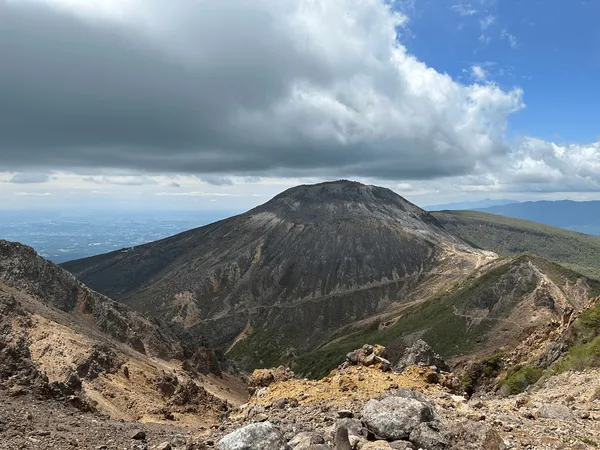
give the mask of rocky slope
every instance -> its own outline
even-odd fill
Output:
[[[0,395],[18,399],[29,394],[39,399],[49,399],[71,405],[85,411],[98,411],[116,419],[202,425],[207,426],[232,405],[241,402],[245,398],[242,381],[222,371],[220,357],[211,349],[206,347],[202,338],[186,332],[181,326],[156,319],[150,319],[89,289],[64,270],[38,256],[31,248],[15,243],[0,240]]]
[[[431,450],[470,449],[498,450],[503,449],[579,449],[596,448],[600,439],[599,402],[600,381],[595,370],[551,376],[530,387],[526,393],[505,397],[493,395],[467,397],[460,390],[460,384],[452,374],[436,371],[436,367],[410,366],[401,372],[391,371],[383,365],[369,365],[367,356],[360,365],[351,364],[353,357],[349,355],[348,361],[321,380],[304,380],[291,378],[283,368],[257,374],[255,380],[264,386],[256,390],[248,403],[231,412],[217,431],[209,438],[221,450],[239,448],[256,449],[265,448],[303,450],[404,449],[427,449]]]
[[[68,263],[63,266],[88,285],[142,312],[183,324],[187,329],[199,330],[211,338],[211,343],[222,348],[230,348],[251,334],[257,343],[269,341],[269,349],[244,349],[245,356],[251,366],[267,365],[286,355],[307,350],[319,344],[326,333],[342,325],[377,314],[394,304],[409,301],[421,288],[437,289],[464,275],[493,256],[473,249],[441,227],[434,217],[387,189],[344,181],[292,188],[247,213],[153,243]]]

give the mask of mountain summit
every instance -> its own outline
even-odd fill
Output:
[[[432,277],[442,284],[472,269],[487,258],[484,252],[476,251],[441,227],[434,217],[388,189],[347,181],[293,187],[264,204],[246,213],[159,241],[132,248],[67,263],[63,266],[95,289],[123,302],[136,310],[182,323],[188,328],[198,328],[212,338],[212,343],[225,348],[244,340],[267,342],[256,362],[316,345],[323,335],[341,326],[410,300],[421,284]]]

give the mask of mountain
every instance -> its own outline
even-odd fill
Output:
[[[600,234],[600,201],[584,201],[580,202],[565,200],[560,201],[537,201],[495,206],[482,209],[478,209],[485,212],[523,219],[572,230],[592,234]]]
[[[445,230],[434,217],[388,189],[343,180],[335,182],[300,186],[288,190],[249,212],[156,242],[67,263],[62,265],[91,287],[139,311],[182,324],[188,329],[210,336],[212,345],[231,350],[243,341],[245,350],[241,356],[251,366],[271,365],[287,355],[315,347],[332,329],[376,314],[421,295],[423,289],[436,290],[463,276],[495,256],[470,247],[459,238]]]
[[[429,205],[424,207],[425,210],[430,211],[459,210],[468,210],[485,208],[494,206],[507,205],[507,204],[520,203],[516,200],[504,199],[491,199],[487,198],[482,200],[476,201],[468,201],[451,203],[435,205]]]
[[[500,255],[512,255],[530,252],[565,266],[590,277],[600,279],[600,238],[538,223],[475,211],[446,211],[431,213],[444,228],[476,247],[492,251]]]
[[[231,403],[242,403],[244,399],[242,382],[225,371],[223,360],[215,351],[207,347],[203,338],[188,332],[178,325],[155,318],[149,318],[88,288],[63,269],[37,255],[32,248],[16,243],[0,240],[0,390],[7,389],[13,397],[33,392],[43,398],[66,402],[85,410],[97,410],[115,419],[140,420],[169,423],[177,420],[200,426],[214,419]],[[226,390],[242,392],[239,398]]]

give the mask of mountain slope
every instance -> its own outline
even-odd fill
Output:
[[[468,242],[474,246],[495,252],[501,255],[509,255],[530,252],[565,266],[590,277],[600,279],[600,237],[582,234],[533,222],[480,212],[470,211],[443,211],[432,213],[444,228]]]
[[[415,305],[366,323],[351,325],[329,336],[330,340],[318,349],[294,359],[293,367],[296,372],[312,376],[322,376],[341,362],[340,357],[365,342],[376,342],[387,346],[391,353],[417,338],[423,338],[438,352],[447,358],[467,355],[466,359],[472,359],[474,354],[516,350],[520,344],[538,333],[548,333],[567,326],[594,299],[600,294],[600,282],[586,278],[561,266],[533,255],[526,254],[494,261],[474,271],[469,277]],[[526,357],[531,358],[532,347],[528,347]]]
[[[76,398],[79,405],[88,409],[95,408],[117,419],[164,421],[201,425],[211,423],[226,406],[225,398],[236,403],[235,396],[226,394],[226,387],[242,386],[235,378],[221,371],[219,359],[213,350],[205,347],[203,339],[187,332],[180,326],[157,319],[150,319],[89,289],[64,270],[40,257],[30,248],[17,243],[0,240],[0,389],[7,388],[16,394],[35,388],[41,396],[53,398]],[[205,415],[200,420],[194,416],[197,412]],[[169,382],[173,388],[165,389]]]
[[[396,302],[404,302],[432,274],[440,275],[440,285],[468,272],[492,256],[473,249],[441,227],[434,217],[387,189],[344,181],[292,188],[247,213],[156,242],[116,252],[67,263],[63,266],[88,285],[117,299],[137,310],[183,323],[187,328],[200,329],[212,338],[215,345],[226,347],[235,343],[249,331],[259,329],[267,333],[274,347],[270,354],[279,356],[295,349],[303,350],[317,344],[320,338],[331,329],[381,312]]]

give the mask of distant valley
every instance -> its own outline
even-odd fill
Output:
[[[169,212],[148,212],[134,213],[106,211],[102,212],[83,212],[78,214],[53,211],[1,211],[0,216],[0,238],[20,242],[33,247],[44,257],[56,263],[60,263],[71,260],[108,252],[118,249],[139,245],[156,240],[215,221],[233,213],[214,214],[179,211]]]

